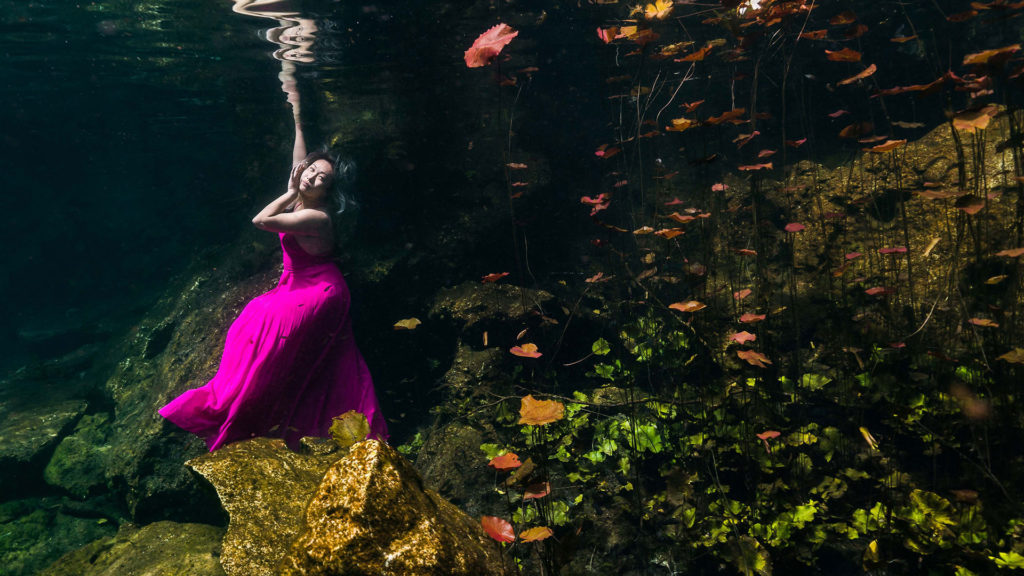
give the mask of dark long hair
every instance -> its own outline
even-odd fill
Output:
[[[356,177],[356,165],[351,159],[334,154],[325,146],[308,154],[304,161],[307,166],[318,160],[327,160],[332,166],[334,171],[329,192],[327,198],[332,211],[336,214],[341,214],[347,209],[355,205],[352,190]]]

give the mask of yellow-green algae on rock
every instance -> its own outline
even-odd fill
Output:
[[[211,482],[231,520],[223,542],[221,561],[225,571],[232,576],[278,576],[277,567],[290,545],[300,533],[306,506],[328,467],[340,457],[339,453],[301,454],[290,450],[281,439],[256,438],[230,444],[216,451],[188,461],[187,465]]]
[[[344,574],[370,574],[384,576],[446,576],[504,574],[506,561],[496,543],[488,539],[477,522],[432,491],[424,489],[418,473],[393,448],[375,440],[367,440],[353,446],[349,454],[329,468],[308,507],[303,535],[292,546],[280,573],[284,576]]]

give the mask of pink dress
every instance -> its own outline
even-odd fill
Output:
[[[377,401],[370,373],[354,341],[349,313],[350,295],[343,277],[329,255],[312,255],[304,251],[292,234],[279,233],[283,252],[284,270],[276,287],[249,302],[228,331],[222,359],[216,376],[202,387],[187,391],[159,410],[161,415],[180,427],[205,438],[210,452],[230,442],[257,436],[282,437],[293,448],[302,436],[328,436],[332,418],[352,409],[364,413],[370,425],[370,437],[387,438],[387,428]]]

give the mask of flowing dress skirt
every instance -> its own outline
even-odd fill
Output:
[[[218,373],[206,385],[187,391],[160,409],[159,413],[179,427],[204,437],[210,452],[229,442],[259,436],[282,437],[293,448],[302,436],[327,436],[332,418],[350,410],[362,411],[370,424],[370,437],[387,438],[387,428],[379,407],[370,373],[354,341],[349,312],[350,295],[343,276],[328,256],[307,254],[291,235],[280,234],[284,257],[284,270],[277,286],[249,302],[229,329]]]

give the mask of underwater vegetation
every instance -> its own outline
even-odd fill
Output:
[[[1024,255],[1024,137],[1022,131],[1021,3],[742,1],[630,3],[598,0],[580,8],[601,25],[591,31],[594,50],[605,51],[604,140],[593,142],[591,190],[579,197],[579,216],[593,221],[589,233],[564,239],[583,255],[579,268],[554,281],[533,276],[526,238],[553,203],[530,188],[535,171],[515,138],[522,127],[515,114],[519,96],[543,70],[516,48],[543,18],[525,14],[487,30],[464,55],[467,67],[491,66],[508,125],[504,170],[516,269],[479,271],[481,282],[535,285],[558,299],[503,330],[484,331],[475,349],[500,347],[511,382],[476,390],[454,389],[447,403],[435,409],[438,421],[462,421],[487,432],[477,461],[493,470],[492,492],[480,525],[528,573],[851,573],[986,574],[1024,568],[1022,412],[1016,404],[1024,369],[1021,259]]]

